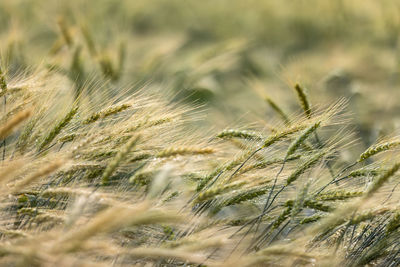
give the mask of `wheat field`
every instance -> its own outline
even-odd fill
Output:
[[[400,266],[400,153],[400,3],[395,0],[266,1],[212,0],[199,1],[157,0],[86,0],[55,1],[3,0],[0,6],[0,266]]]

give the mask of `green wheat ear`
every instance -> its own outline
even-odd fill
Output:
[[[255,132],[247,131],[248,130],[244,130],[228,129],[230,130],[225,130],[221,132],[216,136],[219,138],[224,139],[237,138],[249,140],[259,140],[263,137],[261,135]]]
[[[365,196],[365,198],[369,198],[385,184],[389,179],[391,177],[396,174],[400,167],[400,163],[395,163],[392,167],[381,175],[377,177],[377,178],[374,182],[370,187],[367,192]]]
[[[363,195],[363,192],[359,191],[348,192],[346,191],[333,191],[331,192],[323,193],[319,194],[316,198],[316,200],[325,201],[329,201],[346,200],[352,198],[358,197]]]
[[[311,110],[309,102],[305,90],[300,84],[296,83],[294,87],[298,97],[298,99],[305,114],[306,114],[307,118],[311,118]]]
[[[319,162],[319,160],[323,158],[326,154],[325,150],[321,152],[317,153],[311,157],[305,162],[301,165],[287,178],[286,185],[287,186],[294,182],[295,181],[306,171],[317,163]]]
[[[397,229],[400,227],[400,213],[398,212],[396,212],[392,217],[388,223],[386,227],[386,235],[388,235],[392,233]]]
[[[71,35],[70,30],[66,22],[64,17],[59,17],[57,21],[58,26],[59,26],[60,31],[63,38],[68,47],[71,48],[73,45],[73,39]]]
[[[136,135],[131,138],[126,144],[116,155],[113,160],[110,161],[107,166],[103,174],[102,179],[102,183],[103,185],[107,185],[109,181],[109,179],[112,175],[116,169],[126,157],[127,155],[135,145],[136,145],[140,138],[140,135]]]
[[[157,153],[156,157],[162,158],[183,155],[205,155],[210,154],[215,152],[215,150],[211,148],[207,148],[187,147],[172,147],[163,150],[158,153]]]
[[[310,185],[310,182],[307,182],[300,190],[296,199],[294,202],[293,208],[291,212],[291,220],[293,221],[296,215],[298,215],[304,206]]]
[[[229,206],[242,203],[242,202],[254,199],[263,195],[269,190],[271,186],[267,185],[269,186],[262,185],[262,186],[247,188],[233,191],[231,196],[229,196],[222,202],[221,206]]]
[[[285,113],[279,106],[279,105],[274,102],[271,98],[267,97],[265,97],[265,100],[275,112],[279,114],[287,126],[288,125],[290,124],[290,120],[288,116]]]
[[[273,134],[265,139],[263,146],[263,148],[266,148],[283,139],[289,136],[306,128],[308,126],[301,124],[300,125],[292,126],[284,130]]]
[[[369,158],[379,153],[390,150],[396,148],[400,146],[400,141],[389,141],[391,142],[387,142],[379,144],[372,146],[366,150],[366,151],[361,154],[358,160],[358,162],[360,162],[364,161]]]
[[[85,120],[82,122],[85,124],[90,124],[95,122],[99,120],[121,112],[131,107],[131,105],[129,104],[123,104],[119,105],[105,109],[99,112],[96,112],[91,115]]]
[[[276,229],[291,215],[292,207],[294,206],[287,206],[287,208],[283,210],[275,220],[271,228],[271,231]]]
[[[79,107],[75,106],[64,116],[64,118],[59,121],[44,139],[39,146],[39,151],[42,151],[48,144],[52,142],[57,135],[62,131],[62,129],[66,127],[78,112],[78,108]]]
[[[118,61],[118,68],[116,74],[116,78],[117,80],[120,79],[123,73],[125,65],[127,50],[127,46],[125,42],[121,42],[119,46]]]
[[[286,158],[290,156],[296,152],[296,151],[312,133],[316,131],[319,126],[320,128],[321,122],[322,121],[317,121],[317,122],[313,124],[304,130],[304,131],[290,146],[286,154]]]
[[[91,56],[94,58],[97,56],[97,52],[96,47],[91,34],[87,26],[88,25],[82,24],[81,27],[81,31],[84,38],[84,40]]]
[[[1,91],[0,93],[0,97],[4,95],[5,94],[6,94],[8,87],[7,89],[7,84],[5,75],[2,70],[0,66],[0,87]]]
[[[322,217],[323,219],[323,216],[318,214],[316,215],[315,215],[307,217],[300,221],[301,226],[302,225],[312,223],[317,221],[321,219]]]
[[[225,185],[219,185],[212,188],[199,193],[198,196],[194,201],[194,203],[198,203],[207,200],[211,199],[217,196],[226,192],[232,191],[241,187],[247,183],[244,181],[238,181],[240,182],[235,182]]]
[[[118,74],[114,67],[110,57],[105,53],[102,53],[99,57],[98,61],[103,74],[105,78],[108,78],[114,81],[118,80]]]

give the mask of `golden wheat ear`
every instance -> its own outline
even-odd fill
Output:
[[[31,116],[32,112],[29,110],[23,110],[17,114],[3,125],[3,126],[0,127],[0,139],[3,139],[9,136],[20,124]]]

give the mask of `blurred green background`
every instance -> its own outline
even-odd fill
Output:
[[[125,86],[144,87],[158,94],[165,94],[175,101],[181,101],[191,105],[201,105],[207,117],[200,124],[216,128],[235,127],[253,127],[253,122],[270,123],[279,119],[264,99],[267,95],[290,114],[299,110],[291,87],[298,81],[307,88],[310,98],[316,106],[331,104],[341,97],[347,98],[355,129],[367,146],[382,135],[396,132],[400,125],[400,81],[399,77],[400,53],[399,46],[400,2],[396,0],[331,0],[327,1],[315,0],[244,1],[212,0],[197,1],[189,0],[137,0],[133,1],[97,0],[78,1],[30,0],[0,1],[0,49],[3,66],[11,77],[22,72],[33,72],[38,66],[54,70],[68,77],[74,90],[81,90],[90,81],[108,85],[116,90]]]

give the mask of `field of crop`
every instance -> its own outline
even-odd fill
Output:
[[[249,0],[152,0],[1,0],[0,8],[0,266],[358,266],[400,266],[400,21],[400,2],[396,0],[273,0],[269,1]]]

